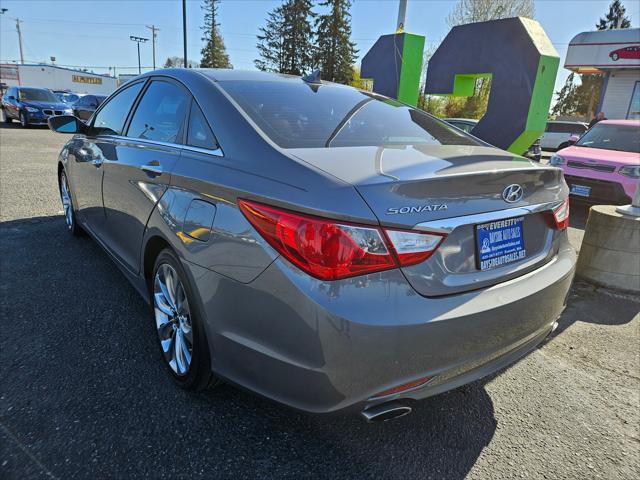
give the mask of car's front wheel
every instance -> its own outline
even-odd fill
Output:
[[[12,119],[9,116],[6,110],[7,109],[2,109],[2,113],[3,121],[4,123],[8,124],[12,123]]]
[[[613,61],[617,61],[619,59],[619,55],[616,53],[614,53],[611,57]]]
[[[68,230],[75,236],[80,236],[83,232],[81,227],[77,223],[70,189],[67,177],[65,172],[63,169],[60,174],[59,184],[61,200],[63,207],[63,212]]]
[[[21,111],[19,115],[19,118],[20,124],[22,128],[26,128],[29,126],[27,118],[25,112]]]
[[[194,291],[178,257],[169,249],[165,249],[158,255],[153,272],[151,287],[156,328],[163,359],[175,382],[181,387],[188,390],[200,390],[220,383],[219,377],[214,376],[211,370],[210,355],[203,322],[194,299]]]

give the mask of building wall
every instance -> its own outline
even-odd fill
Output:
[[[74,70],[43,65],[18,65],[18,72],[19,80],[12,78],[2,78],[1,81],[9,86],[19,85],[24,86],[46,88],[57,90],[69,90],[78,93],[83,93],[102,94],[107,95],[113,92],[117,87],[117,80],[112,77],[98,75]]]
[[[601,109],[609,119],[623,119],[627,118],[630,103],[636,82],[640,81],[640,69],[632,69],[628,70],[612,70],[610,73],[603,99]]]

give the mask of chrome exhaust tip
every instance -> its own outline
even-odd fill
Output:
[[[397,401],[392,401],[373,406],[360,412],[362,416],[368,423],[383,422],[401,417],[407,415],[412,412],[412,408]]]

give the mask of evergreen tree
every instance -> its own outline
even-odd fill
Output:
[[[204,0],[203,10],[205,11],[205,18],[203,30],[204,34],[202,40],[206,43],[201,51],[202,59],[200,65],[201,68],[233,68],[230,62],[219,28],[219,24],[216,19],[218,4],[219,0]]]
[[[609,11],[604,18],[601,18],[596,26],[597,30],[603,30],[619,28],[629,28],[631,25],[629,18],[625,16],[626,11],[625,7],[622,5],[620,0],[613,0],[609,7]]]
[[[314,35],[311,23],[316,15],[311,11],[312,5],[311,0],[287,0],[279,7],[270,13],[266,26],[260,29],[261,33],[258,37],[258,48],[261,58],[254,61],[258,69],[296,75],[308,74],[313,69],[315,56]]]
[[[283,9],[281,5],[270,12],[267,21],[266,26],[259,29],[261,34],[257,36],[258,41],[257,48],[261,58],[254,60],[255,67],[263,71],[280,72],[284,71],[283,39],[284,23]]]
[[[312,4],[311,0],[287,0],[283,6],[283,60],[284,68],[282,72],[293,75],[302,75],[309,72],[314,68],[315,50],[315,38],[311,23],[316,15],[312,11]]]
[[[329,12],[323,15],[319,15],[316,21],[317,49],[317,62],[321,70],[321,78],[344,84],[348,84],[353,79],[353,66],[357,53],[355,43],[351,42],[351,16],[349,12],[351,5],[351,0],[325,0],[318,3],[322,7],[329,7]]]

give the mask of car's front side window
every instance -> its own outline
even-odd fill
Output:
[[[191,97],[178,86],[165,81],[153,81],[145,92],[134,114],[127,132],[128,137],[145,139],[170,143],[178,143],[180,133]]]
[[[108,101],[94,118],[93,127],[95,134],[100,135],[121,135],[127,116],[133,104],[145,82],[139,82],[128,87],[121,91]]]

